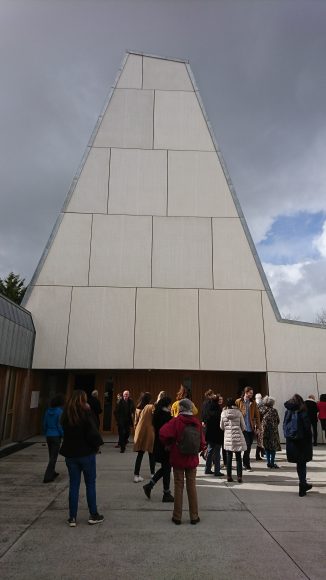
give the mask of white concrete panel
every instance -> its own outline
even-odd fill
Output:
[[[89,259],[90,249],[91,227],[92,216],[88,214],[83,214],[65,213],[55,238],[37,280],[37,285],[88,285],[88,280]]]
[[[231,194],[216,152],[180,151],[169,151],[168,167],[169,171],[168,182],[168,214],[172,216],[225,217],[238,217]]]
[[[224,290],[210,291],[200,290],[199,295],[200,339],[200,364],[202,369],[211,370],[240,371],[262,371],[266,370],[263,327],[261,303],[261,293],[257,291]]]
[[[111,155],[111,163],[109,193],[109,213],[120,213],[142,215],[166,215],[167,199],[167,152],[159,150],[113,149]]]
[[[93,146],[98,147],[144,148],[147,149],[153,147],[153,108],[154,92],[149,90],[145,91],[133,89],[116,89],[113,95],[96,136]]]
[[[157,91],[155,94],[154,131],[154,148],[161,149],[193,150],[202,151],[214,151],[213,143],[195,93],[191,92],[167,91]]]
[[[161,59],[146,57],[143,58],[143,88],[146,89],[174,90],[194,91],[193,86],[188,74],[186,66],[184,63],[177,62]]]
[[[263,290],[264,286],[260,276],[251,250],[239,218],[217,218],[213,220],[213,254],[214,276],[214,288],[219,289],[258,289]]]
[[[192,290],[137,289],[135,348],[135,368],[184,369],[199,369],[198,350],[199,343],[198,324],[198,291]]]
[[[126,62],[117,84],[117,88],[129,88],[142,89],[142,56],[129,54]]]
[[[132,368],[133,364],[134,331],[135,309],[135,289],[97,288],[74,288],[73,292],[69,331],[66,368]]]
[[[94,215],[92,234],[90,269],[90,285],[125,286],[151,286],[151,252],[152,230],[152,218],[148,216],[102,215]]]
[[[105,148],[91,148],[88,156],[73,193],[66,211],[70,212],[91,213],[107,213],[108,189],[109,170],[110,150]]]
[[[33,363],[33,368],[46,368],[51,369],[60,368],[64,368],[66,351],[68,327],[71,295],[71,288],[65,287],[45,286],[34,286],[27,303],[26,308],[31,312],[36,331],[36,336]]]
[[[266,341],[267,365],[269,371],[304,372],[326,372],[326,329],[311,327],[293,323],[285,323],[277,321],[265,291],[263,294],[263,303],[264,321]]]
[[[211,220],[203,218],[192,218],[170,217],[154,218],[153,228],[152,287],[177,288],[212,288],[212,253]]]
[[[326,393],[326,373],[317,373],[318,391],[318,399],[320,395]]]
[[[296,393],[300,394],[305,399],[311,394],[315,395],[317,401],[318,399],[316,375],[315,373],[296,373],[298,372],[287,373],[269,372],[268,377],[269,393],[275,400],[275,408],[277,408],[280,418],[279,432],[282,441],[284,441],[283,430],[283,422],[285,411],[284,403]],[[321,441],[321,431],[319,434],[319,441]]]

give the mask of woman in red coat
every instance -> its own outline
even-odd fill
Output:
[[[321,396],[320,394],[320,400],[317,404],[318,412],[318,417],[320,421],[323,432],[324,430],[324,435],[326,438],[326,394],[322,394]]]
[[[192,407],[192,402],[188,399],[183,399],[179,401],[179,415],[172,419],[161,428],[159,433],[160,439],[165,448],[169,448],[169,460],[174,472],[174,508],[172,520],[175,524],[181,524],[182,514],[184,479],[186,479],[186,486],[188,498],[190,518],[191,524],[197,524],[200,520],[198,513],[198,504],[196,486],[196,469],[199,462],[198,453],[205,448],[205,441],[202,430],[202,426],[199,420],[193,416]],[[186,439],[184,432],[187,426],[187,434],[193,429],[198,431],[198,438],[197,449],[190,453],[185,453]],[[193,434],[188,436],[194,441],[195,438]]]

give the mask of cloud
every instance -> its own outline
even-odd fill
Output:
[[[314,246],[319,252],[322,257],[326,258],[326,220],[323,225],[323,230],[320,236],[318,236],[313,240],[313,244]]]

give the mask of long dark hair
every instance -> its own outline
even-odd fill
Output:
[[[147,392],[143,393],[142,392],[137,403],[136,408],[142,410],[143,410],[146,405],[150,403],[152,398],[151,393]]]
[[[87,395],[85,391],[81,390],[74,390],[71,396],[68,400],[62,415],[62,423],[67,423],[73,426],[80,424],[85,418],[88,409],[87,400]]]
[[[235,399],[233,398],[227,398],[225,408],[231,408],[235,406]]]
[[[305,403],[303,399],[298,393],[294,394],[292,398],[288,400],[288,402],[297,406],[299,411],[307,411]]]

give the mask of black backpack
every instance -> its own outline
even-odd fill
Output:
[[[297,411],[292,412],[288,410],[285,415],[283,427],[284,432],[284,436],[289,439],[295,440],[304,439],[304,431],[301,417]]]
[[[186,425],[177,444],[179,450],[181,454],[186,455],[196,455],[199,453],[201,441],[201,435],[200,431],[196,425],[191,423]]]

